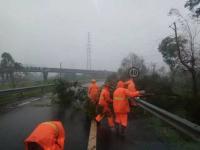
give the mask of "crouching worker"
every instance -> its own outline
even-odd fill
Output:
[[[108,121],[108,125],[112,128],[110,129],[114,129],[114,123],[113,114],[109,106],[111,103],[112,105],[112,100],[110,96],[110,87],[108,83],[106,83],[103,88],[100,95],[99,103],[98,103],[100,108],[101,106],[102,108],[102,109],[100,113],[96,116],[96,120],[98,123],[105,117],[107,117]]]
[[[50,121],[48,122],[44,122],[38,125],[30,135],[25,141],[25,150],[64,150],[65,133],[64,128],[61,122],[59,121]]]
[[[130,108],[129,104],[128,97],[136,97],[144,93],[139,91],[132,92],[125,88],[124,87],[125,85],[123,81],[119,81],[117,85],[117,87],[115,91],[114,90],[113,99],[113,107],[115,114],[115,119],[117,131],[119,131],[119,129],[121,129],[120,132],[123,136],[124,135],[126,127],[127,127],[128,121],[128,113],[130,112]]]

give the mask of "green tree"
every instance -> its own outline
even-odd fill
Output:
[[[0,64],[1,66],[2,71],[3,69],[2,74],[2,78],[4,81],[6,75],[6,80],[10,80],[9,79],[11,75],[12,74],[8,72],[9,69],[14,67],[14,60],[10,54],[6,52],[4,52],[1,56],[2,59]]]
[[[173,81],[173,77],[175,72],[180,69],[188,71],[191,74],[192,78],[193,87],[192,89],[195,96],[197,93],[197,67],[196,60],[194,65],[193,62],[193,56],[190,52],[186,47],[186,46],[188,43],[189,42],[185,39],[179,36],[180,37],[171,38],[173,37],[167,37],[164,39],[163,39],[158,48],[162,55],[164,60],[169,66],[172,73],[172,83]]]
[[[164,61],[169,67],[172,72],[173,72],[179,67],[181,67],[180,61],[178,55],[176,42],[175,38],[168,36],[167,37],[163,39],[159,45],[158,49],[159,51],[162,55]],[[187,40],[180,36],[178,38],[179,44],[181,51],[181,52],[186,53],[182,51],[184,51],[184,44],[188,43],[187,42]]]
[[[174,31],[176,47],[176,51],[178,56],[178,59],[181,65],[191,74],[193,87],[192,88],[194,95],[196,96],[198,92],[197,82],[198,72],[200,66],[199,61],[200,60],[199,53],[199,36],[200,38],[199,32],[200,34],[199,26],[198,22],[191,19],[192,18],[187,18],[182,15],[177,9],[171,9],[169,13],[169,15],[177,16],[178,24],[182,30],[178,31],[177,23],[175,21],[172,26],[170,26],[173,30]],[[186,39],[184,43],[182,44],[179,39],[180,36],[178,35],[180,35]]]
[[[13,58],[9,53],[5,52],[1,55],[2,58],[1,63],[1,67],[4,68],[13,68],[14,66],[15,61],[14,60]]]
[[[5,52],[1,55],[1,59],[2,58],[0,63],[0,67],[2,71],[1,72],[1,76],[3,80],[4,80],[6,76],[6,80],[11,80],[11,82],[13,86],[14,87],[15,87],[15,83],[14,74],[15,70],[19,70],[23,68],[22,64],[17,62],[15,62],[15,61],[11,55],[12,54],[10,54],[6,52]]]
[[[179,59],[177,50],[177,46],[175,38],[168,36],[167,37],[163,39],[159,45],[158,49],[159,51],[162,55],[164,62],[169,66],[170,70],[170,81],[171,89],[173,89],[175,78],[176,72],[178,72],[178,70],[183,69],[183,65],[181,64]],[[178,39],[181,51],[184,51],[184,44],[188,41],[179,35]]]

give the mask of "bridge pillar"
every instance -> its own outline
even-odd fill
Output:
[[[46,81],[47,81],[48,77],[48,72],[44,71],[43,74],[43,80]]]

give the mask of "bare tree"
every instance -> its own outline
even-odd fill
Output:
[[[169,13],[170,15],[174,15],[178,18],[178,22],[180,23],[184,30],[182,31],[183,35],[186,40],[184,44],[180,44],[179,36],[178,35],[177,24],[175,21],[172,26],[169,26],[173,29],[175,36],[176,47],[178,58],[180,62],[189,73],[191,74],[193,86],[193,91],[194,95],[197,95],[198,90],[197,87],[197,74],[199,66],[198,60],[199,62],[199,58],[198,51],[199,53],[198,44],[198,37],[200,32],[198,26],[196,27],[192,26],[196,22],[192,22],[192,25],[190,25],[189,21],[184,17],[183,17],[177,9],[171,9]]]
[[[189,8],[189,10],[193,12],[193,16],[195,17],[199,17],[200,15],[200,0],[187,0],[185,4],[185,7],[188,8]]]
[[[118,71],[120,75],[126,78],[128,77],[128,73],[126,72],[130,69],[128,68],[134,67],[138,68],[140,73],[140,75],[144,75],[147,71],[147,69],[144,63],[144,62],[143,58],[140,57],[133,53],[130,53],[128,56],[123,59],[120,67]]]

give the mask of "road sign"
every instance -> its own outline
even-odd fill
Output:
[[[138,68],[134,67],[133,67],[131,68],[130,68],[128,72],[129,76],[129,77],[133,78],[138,77],[139,73],[139,72]]]

